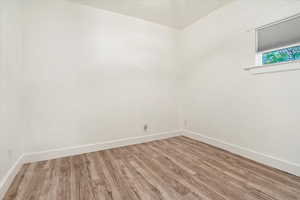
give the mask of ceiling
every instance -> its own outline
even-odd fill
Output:
[[[234,0],[69,0],[71,1],[107,10],[125,15],[136,17],[156,23],[179,29],[182,29],[195,22],[202,17],[206,16],[211,12],[233,1]]]

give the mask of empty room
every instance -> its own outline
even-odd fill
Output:
[[[300,200],[300,0],[0,0],[0,200]]]

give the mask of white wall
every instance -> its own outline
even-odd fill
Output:
[[[188,129],[231,143],[295,163],[300,163],[298,154],[300,137],[298,133],[300,126],[298,122],[300,108],[298,104],[300,97],[298,90],[300,72],[291,72],[260,75],[253,76],[242,68],[254,64],[254,38],[253,31],[255,27],[289,16],[299,11],[300,3],[295,0],[278,0],[275,5],[272,0],[240,0],[214,12],[186,29],[182,32],[141,20],[62,0],[27,0],[22,14],[18,0],[1,0],[0,30],[1,72],[0,155],[0,180],[22,152],[22,139],[26,141],[25,152],[35,152],[84,144],[94,143],[179,129],[186,119]],[[143,130],[143,126],[147,123],[150,129],[146,134]],[[182,104],[178,108],[179,98]]]
[[[175,42],[178,32],[172,29],[141,20],[62,0],[27,0],[24,8],[25,12],[24,21],[24,60],[26,71],[26,85],[30,90],[27,97],[30,104],[27,111],[30,122],[30,136],[28,136],[27,152],[35,152],[64,147],[101,142],[130,137],[175,130],[179,129],[178,120],[175,83],[176,77],[175,71],[177,66],[175,51]],[[149,132],[145,133],[142,126],[147,123],[149,127]]]
[[[295,0],[239,0],[210,14],[184,30],[181,42],[184,62],[181,80],[183,86],[181,91],[183,102],[182,106],[184,111],[182,119],[187,121],[187,129],[203,134],[207,136],[262,153],[294,163],[300,164],[300,142],[300,125],[299,121],[300,113],[300,92],[299,71],[258,75],[252,75],[242,69],[255,64],[255,47],[254,28],[296,14],[300,9],[300,2]]]
[[[17,0],[1,0],[0,3],[0,187],[5,176],[9,170],[23,152],[23,147],[22,140],[24,132],[24,122],[23,113],[24,113],[22,85],[23,70],[22,65],[22,25],[20,16],[21,12],[21,3]]]

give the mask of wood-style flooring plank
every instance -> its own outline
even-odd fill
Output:
[[[15,178],[3,200],[300,200],[300,177],[295,176],[242,157],[204,143],[185,137],[181,136],[172,138],[96,152],[58,159],[34,163],[25,164]]]

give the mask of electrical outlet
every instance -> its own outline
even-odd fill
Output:
[[[13,152],[10,148],[7,152],[9,159],[12,160],[13,156]]]
[[[144,131],[147,132],[148,130],[148,125],[146,123],[144,126]]]
[[[0,175],[6,174],[5,173],[5,172],[2,166],[0,166]]]
[[[186,120],[184,120],[184,128],[188,128],[188,121]]]

